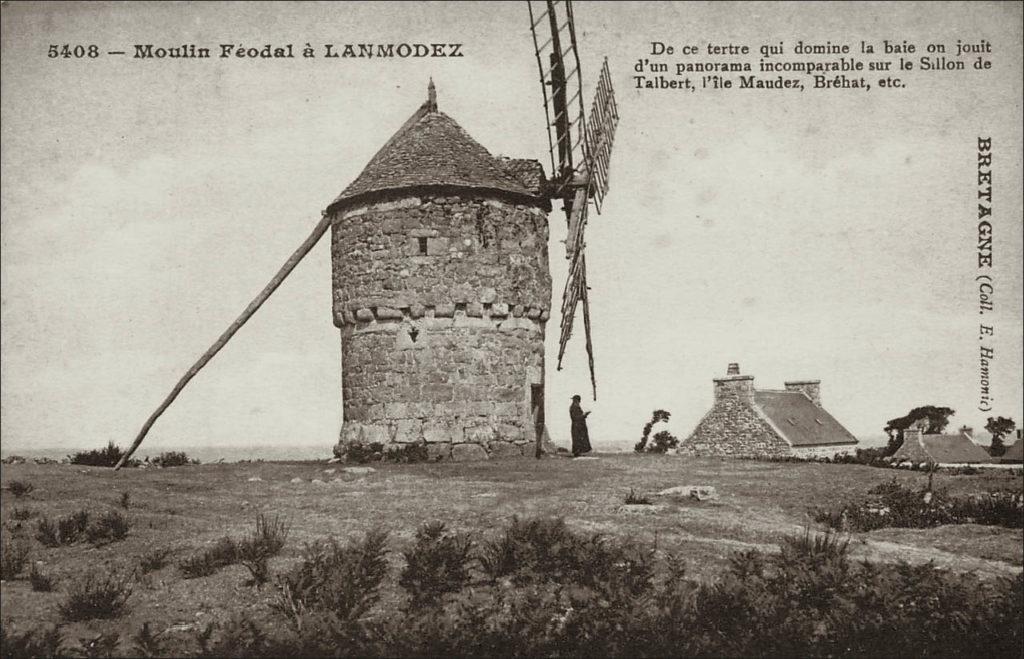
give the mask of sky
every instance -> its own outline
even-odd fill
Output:
[[[572,338],[562,371],[556,371],[558,312],[547,325],[547,419],[555,443],[568,444],[568,397],[583,393],[596,449],[636,440],[654,408],[671,411],[671,431],[684,438],[711,405],[712,383],[734,361],[763,388],[781,388],[785,379],[821,378],[824,406],[858,437],[878,436],[886,421],[922,404],[955,408],[952,423],[982,428],[988,415],[1022,417],[1022,41],[1020,4],[574,3],[587,106],[602,58],[608,56],[621,118],[612,154],[609,197],[586,231],[598,399],[591,402],[582,334]],[[173,384],[248,303],[310,231],[324,209],[424,99],[432,76],[440,107],[493,153],[548,161],[542,102],[525,3],[99,3],[75,4],[10,2],[2,5],[0,260],[0,440],[5,450],[126,445]],[[330,249],[325,239],[156,424],[143,447],[301,445],[334,446],[342,420],[340,334],[331,322]],[[900,91],[654,93],[633,88],[633,67],[656,40],[671,44],[855,42],[987,40],[993,44],[991,71],[918,74]],[[995,154],[995,282],[991,373],[993,412],[978,411],[979,371],[975,158],[978,136],[992,136]],[[47,58],[49,44],[98,44],[101,52],[144,45],[313,44],[317,59],[135,60],[129,57]],[[466,56],[452,59],[323,59],[322,45],[352,42],[458,42]],[[550,215],[554,310],[559,308],[564,275],[564,220],[558,208]]]

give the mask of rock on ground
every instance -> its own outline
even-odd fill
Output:
[[[657,493],[657,496],[663,496],[679,500],[684,499],[693,499],[698,501],[715,500],[719,499],[715,487],[699,485],[695,486],[679,486],[668,488]]]

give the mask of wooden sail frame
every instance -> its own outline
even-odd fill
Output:
[[[570,262],[562,300],[558,358],[559,371],[571,335],[578,305],[582,302],[585,342],[593,394],[596,401],[596,384],[584,247],[584,234],[590,203],[599,214],[608,188],[608,174],[611,151],[619,116],[606,57],[602,65],[589,117],[584,114],[582,96],[582,79],[571,0],[546,0],[542,8],[528,1],[531,29],[543,96],[553,183],[552,197],[562,199],[567,222],[566,257]],[[546,22],[551,35],[545,39],[539,27]]]

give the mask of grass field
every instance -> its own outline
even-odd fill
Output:
[[[249,532],[258,513],[281,517],[291,529],[283,553],[271,561],[271,573],[281,573],[298,558],[303,543],[331,535],[343,541],[377,527],[389,530],[393,582],[405,550],[420,523],[438,518],[457,530],[488,537],[513,516],[563,516],[572,528],[655,545],[662,556],[669,552],[684,558],[690,575],[711,580],[735,551],[752,548],[772,551],[779,539],[815,526],[808,511],[862,495],[873,486],[893,478],[915,486],[924,486],[926,474],[850,465],[701,460],[661,456],[616,454],[581,460],[558,458],[453,464],[375,465],[372,473],[346,473],[346,465],[308,462],[242,463],[124,471],[68,465],[3,465],[2,533],[31,539],[39,516],[54,518],[86,507],[95,512],[120,508],[122,493],[128,492],[130,532],[126,539],[98,548],[85,543],[49,549],[32,539],[30,560],[58,581],[53,593],[33,592],[25,573],[0,587],[4,623],[18,629],[59,621],[58,609],[69,581],[91,567],[130,572],[145,553],[164,546],[173,551],[168,566],[144,576],[137,575],[129,610],[121,619],[75,623],[65,629],[72,639],[115,630],[129,635],[148,622],[159,632],[186,633],[239,612],[257,619],[268,617],[272,585],[258,590],[245,584],[248,572],[236,564],[208,577],[184,580],[174,563],[225,535],[240,537]],[[881,561],[933,562],[940,567],[994,578],[1018,574],[1024,561],[1024,541],[1019,530],[971,525],[924,529],[886,529],[853,535],[853,557]],[[645,514],[620,509],[630,488],[649,495],[670,486],[699,484],[717,487],[719,501],[686,502],[654,501],[665,506]],[[934,486],[958,493],[1023,489],[1019,471],[961,476],[937,473]],[[14,480],[33,483],[33,491],[16,499],[6,488]],[[392,582],[379,606],[386,611],[400,594]],[[14,520],[13,508],[28,519]]]

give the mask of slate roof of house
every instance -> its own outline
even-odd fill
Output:
[[[417,110],[368,163],[362,172],[328,207],[329,211],[344,203],[372,193],[425,186],[453,186],[497,191],[523,197],[535,197],[525,184],[498,159],[477,142],[449,116],[437,110],[436,102],[431,98]]]
[[[823,408],[816,406],[804,393],[797,391],[777,391],[755,390],[754,402],[769,419],[778,431],[794,446],[807,446],[857,443],[857,439]]]
[[[1015,443],[1009,446],[1004,454],[1000,459],[1004,462],[1024,462],[1024,439],[1018,439]]]
[[[909,435],[905,438],[904,445],[892,456],[897,460],[904,458],[915,460],[920,460],[918,448],[922,449],[930,460],[937,463],[983,463],[990,462],[994,460],[985,449],[975,443],[965,434],[946,435],[942,434],[924,434],[918,439]],[[908,445],[908,443],[918,441],[918,447]]]

